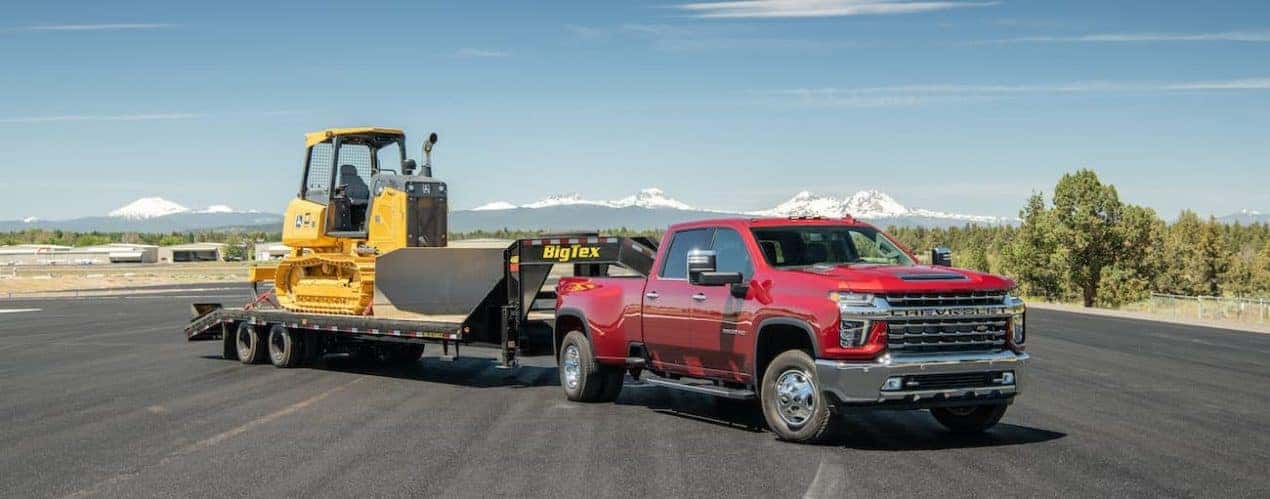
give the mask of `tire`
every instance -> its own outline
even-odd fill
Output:
[[[239,360],[236,339],[237,335],[236,330],[231,332],[226,324],[222,324],[222,344],[223,350],[222,355],[225,360]]]
[[[568,399],[572,401],[583,402],[600,402],[605,388],[605,375],[601,372],[600,367],[595,361],[590,341],[581,331],[572,331],[566,335],[561,345],[558,363],[561,385]],[[616,390],[620,390],[620,384]]]
[[[303,349],[303,342],[300,334],[281,325],[273,325],[270,330],[267,344],[269,360],[275,367],[284,368],[293,368],[299,366],[304,358]]]
[[[953,433],[966,434],[975,434],[984,432],[998,423],[1005,413],[1008,406],[1004,404],[951,408],[931,408],[930,412],[939,423]]]
[[[239,324],[235,337],[236,350],[239,361],[244,364],[259,364],[265,362],[268,357],[268,348],[265,342],[265,338],[261,335],[257,329],[250,324],[244,322]]]
[[[800,443],[817,443],[825,441],[831,436],[834,418],[829,406],[830,402],[821,389],[812,357],[801,350],[790,350],[780,354],[767,366],[761,384],[761,404],[764,417],[769,427],[780,439]]]

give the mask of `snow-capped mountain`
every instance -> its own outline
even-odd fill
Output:
[[[35,223],[41,220],[38,217],[30,216],[22,219],[22,223],[27,224]]]
[[[858,218],[882,221],[899,218],[933,218],[985,223],[999,223],[1009,221],[999,217],[957,214],[923,209],[911,209],[903,205],[887,194],[877,190],[863,190],[845,198],[814,194],[808,191],[800,192],[789,200],[772,209],[759,211],[751,214],[763,216],[813,216],[836,218],[849,214]]]
[[[144,197],[108,213],[108,216],[113,217],[132,219],[146,219],[182,213],[191,211],[184,206],[160,197]]]
[[[771,209],[756,211],[733,209],[703,209],[675,199],[659,188],[646,188],[633,195],[610,201],[589,200],[580,194],[555,195],[535,202],[521,205],[500,201],[485,204],[473,209],[452,211],[450,222],[451,230],[459,231],[513,229],[557,231],[592,230],[619,227],[646,229],[663,228],[671,224],[691,220],[724,216],[817,216],[829,218],[839,218],[846,214],[882,225],[921,226],[955,226],[967,223],[1012,223],[1011,219],[987,216],[963,215],[932,210],[908,208],[887,194],[877,190],[862,190],[849,196],[839,197],[804,191]]]
[[[472,211],[485,211],[510,210],[519,208],[532,209],[538,209],[559,206],[597,206],[615,208],[635,207],[653,209],[659,209],[664,208],[682,210],[696,210],[689,205],[666,195],[664,191],[658,188],[646,188],[633,195],[616,200],[607,201],[599,200],[590,200],[583,198],[581,194],[575,193],[553,195],[541,200],[519,206],[505,201],[498,201],[485,204],[472,209]]]
[[[617,207],[623,207],[632,206],[653,209],[665,208],[681,210],[696,210],[692,206],[670,197],[662,190],[658,188],[645,188],[635,195],[626,197],[609,203]]]
[[[1270,215],[1257,210],[1247,209],[1243,209],[1238,212],[1216,218],[1223,223],[1237,223],[1245,225],[1259,223],[1270,223]]]

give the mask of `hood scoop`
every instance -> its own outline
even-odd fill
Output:
[[[969,279],[962,274],[951,272],[915,272],[913,273],[904,273],[898,274],[899,278],[906,281],[963,281]]]

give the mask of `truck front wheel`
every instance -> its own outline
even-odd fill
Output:
[[[624,374],[623,369],[599,364],[595,359],[589,339],[581,331],[572,331],[566,335],[561,345],[558,366],[561,384],[568,400],[582,402],[601,402],[615,400],[620,392]]]
[[[761,403],[765,419],[770,429],[781,439],[803,443],[816,443],[826,440],[831,434],[833,417],[828,401],[822,392],[816,374],[814,361],[808,354],[800,350],[790,350],[779,355],[767,366],[762,380]]]
[[[932,408],[930,412],[938,422],[952,432],[966,434],[981,433],[997,424],[1006,411],[1007,405],[1002,404],[998,405],[991,405],[960,407]]]

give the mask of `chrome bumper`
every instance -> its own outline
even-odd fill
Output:
[[[818,359],[815,363],[822,391],[832,395],[839,403],[857,405],[894,403],[935,404],[948,401],[998,400],[1011,398],[1018,393],[1028,358],[1028,354],[1005,351],[1000,353],[977,354],[953,354],[922,356],[884,356],[872,362],[859,362]],[[955,388],[882,390],[887,378],[902,376],[986,372],[991,371],[1013,371],[1014,384]]]

